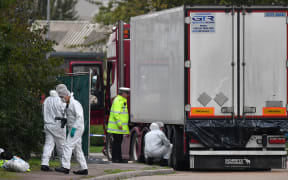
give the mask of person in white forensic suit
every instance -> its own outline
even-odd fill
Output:
[[[69,174],[71,164],[70,164],[72,153],[73,151],[74,157],[75,155],[77,161],[80,165],[81,169],[77,171],[73,171],[74,174],[83,175],[88,175],[88,169],[85,157],[82,148],[82,137],[84,130],[84,117],[82,105],[75,98],[74,100],[73,94],[70,94],[70,93],[66,86],[62,84],[59,84],[56,88],[56,90],[63,102],[67,103],[68,105],[67,112],[66,110],[67,116],[67,122],[68,134],[65,142],[63,148],[62,167],[58,168],[55,168],[56,171],[61,172],[67,174]]]
[[[59,156],[61,162],[61,160],[63,148],[63,146],[66,136],[66,128],[61,128],[61,122],[55,120],[55,117],[62,117],[64,112],[65,104],[61,102],[61,100],[55,90],[50,90],[50,96],[45,99],[43,105],[44,128],[45,136],[45,143],[43,148],[43,152],[41,162],[41,170],[44,171],[52,171],[49,166],[49,161],[52,153],[56,144],[57,155]]]
[[[167,138],[163,131],[162,131],[164,127],[164,124],[160,122],[159,123],[157,122],[158,123],[153,123],[149,126],[150,130],[145,136],[145,150],[144,148],[146,162],[151,165],[152,164],[154,159],[160,159],[160,166],[164,166],[168,165],[168,161],[170,157],[172,150],[173,145],[170,142]]]

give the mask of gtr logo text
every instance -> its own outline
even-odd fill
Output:
[[[203,22],[207,21],[214,22],[214,18],[216,17],[212,16],[202,16],[204,15],[200,16],[201,15],[197,16],[193,16],[192,19],[194,21],[198,21],[198,22],[202,21]]]

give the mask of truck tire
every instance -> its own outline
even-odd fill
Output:
[[[108,133],[106,136],[106,145],[105,143],[106,147],[107,159],[110,161],[112,161],[112,149],[113,135]]]
[[[134,132],[132,136],[131,143],[130,155],[130,159],[135,162],[138,162],[140,158],[140,152],[139,145],[139,141],[137,132]]]
[[[173,128],[171,126],[167,126],[166,128],[167,132],[166,130],[167,136],[168,140],[169,139],[172,144],[173,144],[173,136],[174,138],[173,132]],[[172,157],[173,155],[173,148],[172,151],[170,158],[168,162],[168,166],[172,167],[173,169],[173,161],[172,163],[173,159]]]
[[[173,136],[172,139],[173,148],[172,153],[170,159],[170,165],[176,170],[184,170],[188,169],[189,161],[189,156],[183,154],[183,130],[176,126],[174,126],[172,130],[173,130],[172,135]]]
[[[138,162],[146,163],[145,162],[145,136],[148,131],[148,129],[144,129],[142,133],[141,142],[141,152]]]

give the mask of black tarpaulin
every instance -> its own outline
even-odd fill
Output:
[[[191,133],[192,137],[199,141],[207,147],[212,148],[221,148],[227,149],[240,148],[244,148],[251,135],[276,134],[283,134],[288,131],[288,120],[239,120],[235,121],[231,120],[187,120],[186,131],[187,132]]]

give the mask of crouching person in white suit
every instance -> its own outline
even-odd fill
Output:
[[[150,126],[150,130],[145,136],[145,156],[147,163],[151,165],[152,164],[154,159],[160,159],[160,166],[164,166],[168,165],[168,161],[170,157],[172,150],[173,145],[170,142],[162,130],[164,128],[164,124],[160,122],[156,123],[152,123]]]

